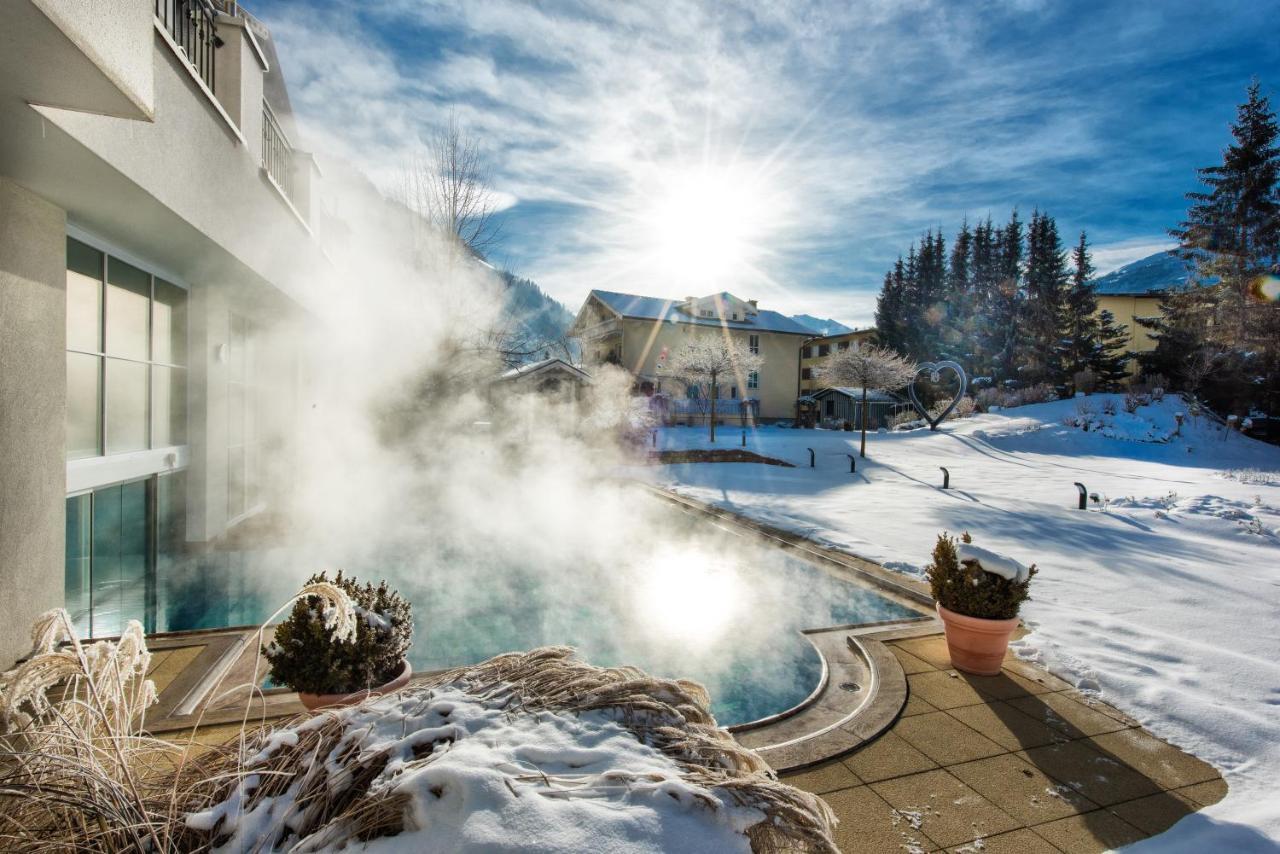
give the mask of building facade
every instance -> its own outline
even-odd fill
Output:
[[[322,260],[312,233],[311,189],[318,173],[310,155],[298,150],[289,102],[268,29],[230,1],[136,0],[90,4],[68,0],[14,0],[0,29],[0,587],[0,658],[6,662],[28,651],[31,620],[46,609],[65,605],[84,636],[114,636],[128,619],[140,619],[148,631],[188,628],[180,603],[198,595],[204,564],[229,535],[279,502],[290,464],[290,438],[307,372],[294,341],[308,322],[307,283]]]
[[[764,420],[790,419],[794,414],[801,341],[812,337],[812,331],[780,313],[760,309],[755,300],[743,300],[726,292],[698,298],[675,300],[595,290],[591,291],[568,334],[580,341],[584,368],[612,362],[634,374],[640,392],[665,394],[676,408],[684,402],[704,399],[708,390],[689,386],[672,376],[666,365],[680,347],[695,335],[720,334],[742,343],[763,358],[763,366],[758,373],[727,378],[718,385],[718,417],[728,420],[736,417],[743,400],[754,401],[755,416]]]
[[[799,391],[799,395],[810,395],[826,386],[815,375],[816,368],[831,354],[851,347],[855,349],[868,344],[875,344],[875,328],[865,328],[848,332],[811,338],[803,343],[800,354]]]

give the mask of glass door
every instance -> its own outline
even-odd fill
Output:
[[[118,635],[130,619],[140,620],[147,632],[155,631],[155,582],[152,528],[153,480],[147,479],[102,488],[67,499],[66,602],[77,628],[84,636],[99,637]]]

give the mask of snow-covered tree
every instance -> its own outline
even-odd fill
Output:
[[[892,350],[874,346],[866,346],[838,351],[830,356],[816,370],[817,377],[829,386],[861,388],[862,404],[860,456],[865,457],[867,421],[867,401],[869,391],[894,391],[907,385],[916,372],[916,364]]]
[[[726,377],[737,378],[739,388],[748,388],[748,377],[762,368],[764,361],[762,356],[752,352],[745,340],[728,338],[727,334],[716,332],[696,336],[675,351],[671,359],[670,370],[673,375],[689,384],[704,385],[708,388],[710,403],[710,441],[715,442],[716,408],[719,384]]]

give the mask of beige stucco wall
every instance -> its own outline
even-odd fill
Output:
[[[829,336],[813,340],[808,343],[802,352],[800,363],[801,373],[805,367],[812,370],[823,363],[827,357],[820,357],[809,353],[816,353],[819,346],[825,344],[830,348],[828,355],[837,351],[838,344],[849,343],[851,347],[856,343],[858,347],[875,341],[875,329],[864,329],[838,335]],[[812,377],[805,380],[802,375],[800,382],[800,389],[802,394],[819,390],[826,385]]]
[[[65,219],[63,211],[6,179],[0,177],[0,670],[30,649],[29,630],[34,618],[48,609],[61,606],[64,600],[65,478],[65,290],[66,272]]]
[[[1157,343],[1150,336],[1149,331],[1138,324],[1135,318],[1157,317],[1161,314],[1160,299],[1156,297],[1136,296],[1098,296],[1098,311],[1110,311],[1118,324],[1126,326],[1128,333],[1128,350],[1135,352],[1148,352],[1155,349]],[[1130,373],[1137,373],[1140,369],[1139,363],[1135,359],[1130,362]]]
[[[656,323],[650,320],[622,319],[623,336],[622,365],[633,373],[647,377],[662,377],[664,372],[657,369],[659,357],[665,346],[669,360],[692,335],[726,334],[746,345],[750,333],[760,335],[760,354],[765,361],[760,373],[758,389],[747,389],[745,376],[725,381],[720,393],[720,398],[730,398],[730,386],[737,386],[739,398],[754,397],[760,399],[760,417],[766,419],[794,417],[800,343],[805,336],[762,331],[755,332],[733,329],[725,331],[690,324]],[[662,382],[661,389],[674,396],[683,396],[684,384],[668,378]]]

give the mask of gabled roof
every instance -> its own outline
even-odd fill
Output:
[[[809,393],[811,397],[818,398],[830,394],[838,394],[861,401],[863,390],[859,387],[830,387]],[[900,403],[904,402],[903,398],[893,393],[880,390],[868,390],[867,397],[868,402]]]
[[[559,370],[569,373],[584,382],[591,382],[590,375],[579,368],[559,358],[553,357],[515,367],[504,372],[497,377],[496,381],[512,380],[529,376],[551,370]]]
[[[588,298],[594,297],[616,313],[627,318],[641,319],[752,331],[762,331],[801,335],[808,337],[814,334],[811,330],[780,313],[761,309],[751,321],[737,321],[727,319],[697,317],[678,310],[683,301],[598,290],[592,290]]]

